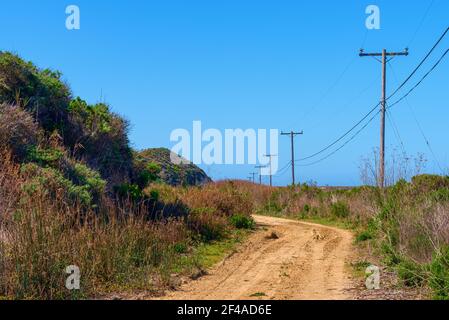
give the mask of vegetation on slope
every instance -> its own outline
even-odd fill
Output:
[[[171,151],[164,148],[158,148],[154,149],[148,149],[135,153],[134,159],[137,176],[137,179],[142,177],[142,174],[149,176],[150,180],[158,180],[173,186],[186,186],[203,185],[212,182],[212,181],[203,170],[191,163],[186,163],[176,164],[171,161]],[[147,172],[145,174],[145,168]]]
[[[0,51],[0,297],[35,299],[87,298],[103,293],[127,290],[158,290],[173,285],[171,272],[194,273],[204,266],[209,245],[215,246],[214,241],[233,243],[238,228],[250,227],[251,204],[247,197],[234,197],[235,185],[204,185],[201,190],[165,186],[165,181],[174,184],[201,184],[211,181],[205,174],[194,166],[172,166],[167,163],[167,151],[162,149],[138,153],[131,150],[127,136],[128,122],[110,110],[105,103],[90,104],[78,97],[73,99],[70,88],[61,80],[61,74],[47,69],[41,69],[13,54]],[[80,268],[82,282],[80,291],[68,291],[65,286],[65,267],[75,265]],[[235,215],[248,220],[246,224],[235,224]],[[202,193],[203,203],[195,202],[193,194]],[[169,197],[158,190],[169,187]]]

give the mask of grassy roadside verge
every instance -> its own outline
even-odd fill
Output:
[[[259,214],[321,224],[351,230],[355,235],[356,248],[361,251],[363,259],[354,263],[357,274],[369,262],[379,266],[384,266],[384,270],[398,280],[397,285],[407,290],[418,291],[421,298],[448,299],[449,293],[449,235],[448,231],[449,195],[449,177],[422,175],[413,178],[410,182],[402,181],[382,191],[375,187],[362,187],[344,190],[330,190],[309,186],[281,188],[261,188],[249,187],[257,199],[256,210]]]
[[[176,262],[171,270],[173,273],[177,273],[181,275],[186,275],[194,278],[197,271],[204,271],[212,267],[221,261],[227,256],[236,250],[237,247],[246,240],[253,231],[245,229],[238,229],[230,232],[226,238],[206,243],[200,243],[192,248],[191,252],[179,257],[178,261]]]

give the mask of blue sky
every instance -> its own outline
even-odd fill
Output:
[[[390,50],[399,52],[409,45],[410,56],[393,59],[389,68],[388,87],[390,93],[417,64],[448,25],[449,0],[435,0],[423,24],[422,19],[432,0],[412,1],[279,1],[247,0],[205,1],[100,1],[74,0],[70,2],[55,0],[29,1],[17,0],[3,2],[0,14],[0,50],[13,51],[43,67],[61,70],[74,93],[93,103],[102,98],[111,105],[114,111],[126,117],[132,124],[130,136],[134,148],[171,147],[169,139],[172,130],[178,128],[191,129],[193,120],[201,120],[204,128],[260,128],[286,130],[304,130],[305,135],[296,139],[297,158],[313,153],[345,131],[380,100],[380,64],[373,59],[357,57],[361,45],[368,51]],[[446,129],[449,118],[448,61],[444,61],[439,67],[408,99],[441,165],[447,168],[449,164]],[[379,125],[377,118],[358,138],[332,157],[314,166],[297,168],[300,181],[313,180],[322,185],[354,185],[359,183],[359,158],[369,153],[379,142]],[[439,173],[439,168],[431,155],[406,102],[392,109],[392,116],[408,154],[424,153],[429,160],[426,171]],[[214,178],[246,178],[253,166],[216,166],[202,168]],[[65,7],[71,4],[79,5],[81,12],[81,31],[68,31],[65,27]],[[381,30],[366,30],[365,25],[365,8],[371,4],[379,5],[381,15]],[[449,46],[448,36],[414,80],[418,79]],[[289,139],[281,137],[279,162],[282,167],[290,158]],[[387,121],[387,146],[392,148],[400,144]],[[287,174],[274,177],[275,184],[287,184],[291,177]]]

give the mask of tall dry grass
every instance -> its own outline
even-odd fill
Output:
[[[149,215],[149,208],[144,204],[128,203],[124,201],[116,202],[106,198],[101,203],[101,207],[90,209],[68,200],[62,189],[49,192],[41,188],[23,188],[30,182],[28,174],[23,174],[9,152],[2,152],[0,176],[1,209],[0,214],[0,296],[19,299],[67,299],[90,298],[110,292],[142,289],[146,291],[157,290],[171,285],[171,273],[178,272],[182,269],[199,267],[194,256],[189,256],[192,248],[200,242],[218,240],[226,237],[234,227],[230,218],[237,214],[248,216],[252,213],[253,204],[247,194],[240,192],[232,182],[212,184],[199,188],[176,188],[160,185],[147,192],[158,190],[162,202],[171,203],[170,210],[181,204],[188,209],[188,215],[175,219],[161,213],[162,220]],[[81,291],[70,291],[64,286],[68,276],[64,268],[73,265],[79,267],[81,274]]]

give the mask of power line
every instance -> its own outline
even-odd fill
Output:
[[[386,100],[388,100],[393,97],[396,93],[402,89],[405,85],[413,76],[420,68],[429,57],[436,48],[444,38],[449,31],[449,26],[443,33],[437,41],[426,55],[421,61],[418,65],[404,81],[390,96],[388,96]]]
[[[298,161],[303,161],[311,159],[323,153],[331,148],[346,137],[353,131],[371,115],[377,108],[381,104],[379,102],[360,120],[353,126],[342,135],[334,141],[325,147],[311,155],[297,160]],[[443,39],[446,35],[449,30],[449,26],[443,33],[431,49],[412,72],[398,88],[388,97],[384,100],[386,101],[395,95],[412,77],[420,68]],[[423,78],[420,82],[426,78],[430,73],[441,61],[447,53],[447,51],[443,56],[430,71]],[[389,106],[390,108],[399,103],[404,97]],[[406,96],[410,94],[415,88],[412,89]]]
[[[421,20],[417,28],[411,38],[407,46],[410,47],[410,46],[415,39],[418,33],[421,29],[429,13],[435,2],[435,0],[432,0],[428,7],[427,8],[422,19]]]
[[[379,175],[378,184],[380,188],[384,188],[385,184],[385,129],[386,107],[387,95],[386,97],[387,77],[387,61],[388,57],[392,57],[388,61],[395,57],[400,56],[408,56],[409,54],[408,49],[406,49],[402,52],[389,52],[385,49],[383,49],[382,52],[370,53],[366,53],[362,50],[360,50],[360,57],[381,57],[382,71],[382,89],[380,113],[381,114],[380,118],[380,135],[379,158]]]
[[[405,156],[407,154],[406,151],[405,146],[401,137],[398,127],[395,122],[393,117],[390,111],[388,110],[386,110],[387,119],[389,120],[390,124],[393,128],[393,131],[400,146],[402,150],[402,152]]]
[[[319,163],[327,159],[339,151],[353,140],[354,140],[356,136],[362,132],[375,118],[380,112],[379,109],[374,116],[359,130],[348,140],[341,146],[326,156],[314,162],[306,164],[300,165],[301,167],[305,167],[314,165]],[[417,84],[413,87],[403,96],[394,103],[388,106],[387,109],[388,110],[399,103],[410,95],[436,68],[442,61],[449,52],[448,48],[444,53],[428,72],[423,76]],[[355,128],[375,110],[374,108],[368,115],[353,128]],[[355,129],[350,129],[345,135],[347,135]],[[302,160],[298,158],[297,162]],[[430,148],[430,143],[428,145]],[[377,107],[379,104],[375,107]],[[441,165],[440,168],[441,170]]]
[[[408,92],[399,99],[392,104],[388,107],[389,109],[400,103],[401,101],[405,99],[429,76],[436,68],[442,61],[449,52],[449,49],[447,49],[434,65],[432,67]]]
[[[369,90],[378,80],[377,76],[370,84],[361,90],[344,104],[339,108],[330,114],[325,118],[329,119],[334,119],[343,112],[347,110],[347,108],[351,105]],[[320,126],[319,125],[323,122],[323,117],[320,118],[315,121],[314,121],[307,125],[307,126],[310,130]]]
[[[392,113],[387,109],[386,111],[387,115],[387,119],[389,120],[391,126],[393,127],[393,131],[399,143],[402,150],[404,157],[407,153],[406,152],[405,146],[402,139],[399,131],[398,126],[397,126]],[[387,63],[391,70],[392,71],[393,77],[396,82],[396,84],[399,83],[398,78],[392,64],[389,62]]]
[[[326,156],[314,162],[306,164],[298,165],[301,167],[306,167],[314,165],[326,160],[336,153],[342,149],[358,136],[377,116],[380,112],[380,110],[378,110],[369,120],[366,124],[359,129],[354,135],[341,146]]]
[[[421,135],[425,141],[426,145],[430,152],[435,162],[439,168],[442,173],[444,172],[440,162],[437,157],[432,147],[428,138],[424,131],[422,126],[419,121],[407,97],[404,99],[417,126]],[[396,79],[396,74],[394,69],[392,65],[390,65],[390,67]]]
[[[434,152],[429,140],[424,132],[424,131],[413,110],[412,107],[407,98],[405,100],[415,121],[422,136],[426,143],[426,145],[428,148],[435,161],[441,172],[442,173],[444,173],[444,170],[441,165],[437,157],[436,156],[435,152]]]
[[[342,140],[347,136],[354,130],[364,121],[377,109],[380,104],[380,102],[375,106],[360,120],[352,127],[348,130],[342,135],[333,142],[319,151],[307,157],[298,159],[297,161],[303,161],[308,160],[328,150]]]
[[[291,163],[292,165],[292,161],[289,161],[286,165],[277,171],[276,176],[280,177],[284,175],[288,172],[288,168],[289,170]]]

